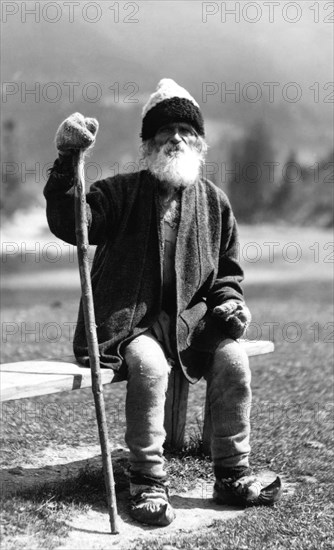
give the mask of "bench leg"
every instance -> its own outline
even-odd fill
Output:
[[[189,383],[180,369],[172,369],[170,375],[165,407],[165,429],[167,433],[166,440],[164,446],[166,450],[181,450],[184,444],[184,438],[186,422],[187,404],[189,389]]]
[[[206,390],[206,397],[204,411],[204,415],[203,432],[202,436],[203,444],[203,451],[206,456],[211,456],[211,434],[212,430],[211,425],[211,417],[209,405],[209,401],[207,393],[208,390]]]

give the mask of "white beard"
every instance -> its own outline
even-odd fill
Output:
[[[183,144],[175,146],[166,144],[157,151],[154,150],[145,157],[146,166],[149,171],[162,182],[166,183],[170,186],[177,188],[184,188],[192,184],[197,180],[200,173],[200,169],[203,163],[203,154],[196,149]]]

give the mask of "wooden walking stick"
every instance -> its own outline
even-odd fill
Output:
[[[102,383],[101,378],[98,343],[96,330],[94,306],[88,257],[88,247],[89,249],[84,176],[84,152],[80,150],[74,156],[73,160],[75,192],[75,215],[77,250],[80,274],[82,297],[82,303],[84,315],[85,329],[88,346],[88,351],[90,363],[92,383],[92,389],[94,397],[99,436],[102,455],[103,468],[108,505],[111,533],[115,534],[119,533],[117,524],[118,516],[113,473],[109,443]]]

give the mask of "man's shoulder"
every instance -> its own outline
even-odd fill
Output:
[[[113,185],[117,184],[126,185],[136,185],[141,181],[144,176],[143,171],[134,171],[136,172],[124,173],[118,173],[107,177],[99,182],[97,183],[102,183],[106,185]]]
[[[222,206],[226,207],[231,208],[230,202],[228,197],[226,193],[220,188],[210,180],[206,178],[201,178],[200,182],[203,189],[210,199],[219,202]]]
[[[147,181],[148,177],[146,172],[142,170],[143,171],[139,171],[128,173],[120,173],[107,177],[104,179],[100,180],[94,184],[96,186],[106,190],[111,190],[116,189],[121,191],[122,190],[126,191],[127,193],[132,191],[134,192],[144,183]]]

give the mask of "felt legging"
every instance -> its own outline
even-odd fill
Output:
[[[149,331],[135,339],[126,347],[124,354],[128,369],[126,407],[126,421],[127,425],[125,439],[130,451],[130,466],[132,471],[153,477],[162,478],[166,476],[164,469],[163,446],[166,434],[164,427],[164,407],[170,369],[162,346]],[[250,373],[247,356],[238,343],[232,340],[223,340],[216,350],[210,368],[205,377],[208,385],[208,394],[212,427],[212,458],[215,467],[228,468],[248,466],[248,456],[250,451],[249,440],[250,429],[249,418],[251,397],[250,380]]]
[[[250,428],[251,386],[251,376],[247,354],[237,342],[227,338],[221,342],[215,352],[211,366],[205,376],[207,383],[207,395],[211,420],[211,454],[215,470],[233,468],[248,467],[250,448],[249,442],[250,434]]]
[[[164,470],[163,445],[166,435],[164,427],[164,408],[170,368],[161,345],[151,333],[146,332],[130,342],[125,349],[124,357],[128,368],[126,406],[126,430],[125,439],[130,451],[130,466],[132,471],[146,475],[161,478],[166,476]]]

